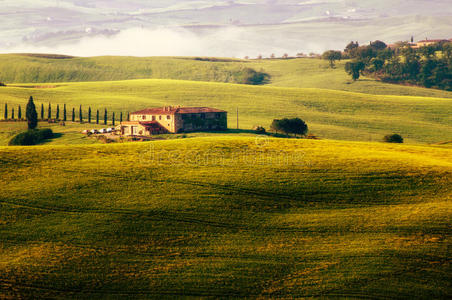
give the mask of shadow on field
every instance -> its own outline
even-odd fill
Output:
[[[49,139],[46,139],[40,142],[39,145],[47,144],[48,143],[56,139],[60,138],[64,136],[64,133],[53,133],[53,137]]]

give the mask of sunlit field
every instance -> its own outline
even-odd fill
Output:
[[[80,297],[85,298],[131,296],[207,296],[299,297],[446,298],[450,295],[450,238],[452,151],[449,146],[409,146],[374,143],[275,139],[231,136],[227,137],[202,137],[141,143],[107,145],[0,147],[2,191],[0,198],[0,291],[4,297]]]
[[[14,55],[0,55],[0,79],[8,84],[0,89],[0,282],[0,298],[24,299],[41,298],[144,298],[207,297],[296,298],[447,299],[452,297],[450,266],[452,198],[452,92],[387,84],[365,77],[353,84],[343,70],[344,61],[331,70],[327,62],[318,59],[201,61],[190,58],[150,58],[112,57],[51,59]],[[82,134],[82,130],[112,127],[112,112],[118,125],[121,111],[125,120],[128,112],[165,105],[206,106],[228,111],[229,131],[160,135],[147,143],[123,141],[107,144]],[[26,122],[3,121],[5,102],[9,111],[21,105],[23,113],[29,96],[34,96],[38,114],[51,103],[54,119],[57,104],[63,118],[63,104],[67,105],[67,120],[71,120],[73,107],[76,122],[66,121],[65,126],[39,121],[38,128],[51,128],[56,137],[31,147],[6,146],[13,136],[27,129]],[[317,140],[270,134],[261,136],[251,129],[258,124],[269,130],[272,119],[298,117],[304,120]],[[258,86],[235,84],[234,73],[246,67],[267,73],[272,77],[267,84]],[[392,132],[403,136],[405,144],[382,143],[383,137]],[[108,109],[108,125],[103,125],[104,109]],[[83,123],[79,122],[79,105],[83,108]],[[100,124],[95,124],[96,109],[100,111]],[[92,109],[92,122],[88,124],[88,106]]]
[[[411,96],[374,95],[313,88],[288,88],[171,80],[140,80],[105,82],[63,83],[52,86],[26,85],[11,86],[0,88],[0,99],[11,107],[16,107],[20,104],[24,108],[30,95],[33,95],[39,114],[42,103],[46,111],[48,103],[53,105],[53,117],[58,103],[62,114],[63,103],[67,103],[68,119],[71,118],[72,107],[76,109],[76,120],[78,120],[78,109],[81,104],[84,111],[84,120],[87,121],[88,106],[92,108],[93,119],[98,108],[102,119],[104,107],[108,109],[110,119],[114,110],[117,122],[121,111],[126,118],[127,112],[132,112],[148,107],[157,107],[166,105],[205,106],[223,109],[229,112],[229,127],[236,128],[236,110],[239,109],[239,128],[248,130],[257,125],[262,125],[268,129],[273,119],[285,117],[299,117],[306,121],[311,132],[322,138],[347,140],[380,141],[384,135],[394,132],[401,134],[407,142],[430,143],[437,143],[451,140],[452,124],[452,100],[448,98],[434,98]],[[3,115],[4,105],[0,105],[0,115]]]

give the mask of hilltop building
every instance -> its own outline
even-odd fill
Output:
[[[425,40],[421,40],[416,42],[408,42],[408,44],[407,45],[415,49],[420,48],[426,46],[433,45],[442,42],[452,42],[452,39],[428,39],[426,38]],[[388,47],[393,49],[397,47],[397,43],[393,44],[389,44]]]
[[[150,108],[135,112],[130,114],[130,121],[122,122],[118,127],[122,135],[131,136],[148,136],[156,134],[202,131],[210,131],[214,130],[218,131],[227,129],[227,112],[219,109],[204,107],[177,107],[168,106],[160,108]]]

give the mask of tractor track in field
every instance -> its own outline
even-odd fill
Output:
[[[328,227],[323,227],[323,230],[312,230],[312,228],[298,228],[254,225],[206,220],[185,216],[179,212],[148,211],[119,209],[93,209],[61,208],[41,206],[35,205],[21,204],[11,201],[0,200],[0,203],[20,207],[57,213],[78,214],[90,213],[91,214],[98,214],[132,216],[138,216],[150,219],[156,221],[168,221],[191,224],[209,226],[217,228],[241,231],[262,231],[273,232],[271,231],[294,233],[321,233],[337,232]],[[362,230],[358,230],[348,230],[348,232],[359,233],[377,232],[378,230],[374,229]],[[442,234],[445,229],[441,228],[427,228],[428,232]],[[384,230],[381,232],[403,232],[402,228],[397,231],[395,227],[393,230]]]
[[[219,298],[224,297],[254,297],[259,298],[264,297],[277,297],[279,296],[271,293],[247,292],[233,292],[229,291],[221,292],[206,291],[198,290],[199,291],[183,289],[185,290],[175,290],[171,291],[165,290],[142,289],[134,290],[111,290],[105,291],[89,289],[83,290],[66,288],[66,289],[53,288],[44,286],[43,285],[19,283],[12,281],[0,279],[0,291],[6,291],[9,289],[15,289],[14,294],[21,294],[17,292],[17,288],[48,292],[58,296],[75,296],[79,297],[102,296],[144,296],[155,297],[159,296],[186,297],[215,297]],[[332,297],[351,297],[359,299],[369,299],[373,300],[392,299],[396,300],[403,299],[412,299],[414,295],[403,295],[393,296],[361,293],[357,292],[345,292],[327,291],[325,292],[288,295],[290,296],[299,298],[301,297],[305,298]]]

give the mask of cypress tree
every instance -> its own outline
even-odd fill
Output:
[[[123,119],[123,114],[124,113],[120,112],[120,123],[122,123]]]
[[[83,122],[83,118],[82,107],[80,104],[79,111],[79,120],[81,124]]]
[[[41,107],[41,121],[44,120],[44,106],[42,102]]]
[[[130,114],[128,111],[127,116],[127,121],[130,121]]]
[[[63,121],[66,122],[67,120],[67,113],[66,104],[64,104],[63,111]]]
[[[88,114],[88,123],[91,123],[91,107],[89,107]]]
[[[108,119],[107,113],[107,109],[105,109],[104,114],[104,125],[107,125],[107,117]]]
[[[26,116],[28,127],[28,129],[34,129],[37,127],[38,121],[38,116],[37,114],[35,105],[33,101],[33,97],[31,95],[30,97],[26,107]]]
[[[75,108],[73,108],[72,111],[72,122],[75,122]]]
[[[18,109],[18,119],[21,120],[22,118],[21,106],[19,104]]]
[[[112,125],[115,126],[115,112],[113,112],[112,115]]]
[[[14,120],[15,118],[15,113],[14,108],[13,106],[11,113],[11,119]]]
[[[99,110],[97,110],[96,113],[96,124],[99,124]]]
[[[51,105],[49,102],[48,109],[48,120],[52,119],[51,118]]]
[[[57,104],[56,113],[56,120],[59,120],[59,116],[60,112],[59,108],[59,104]]]
[[[4,119],[7,120],[8,118],[8,106],[6,102],[5,104]]]

